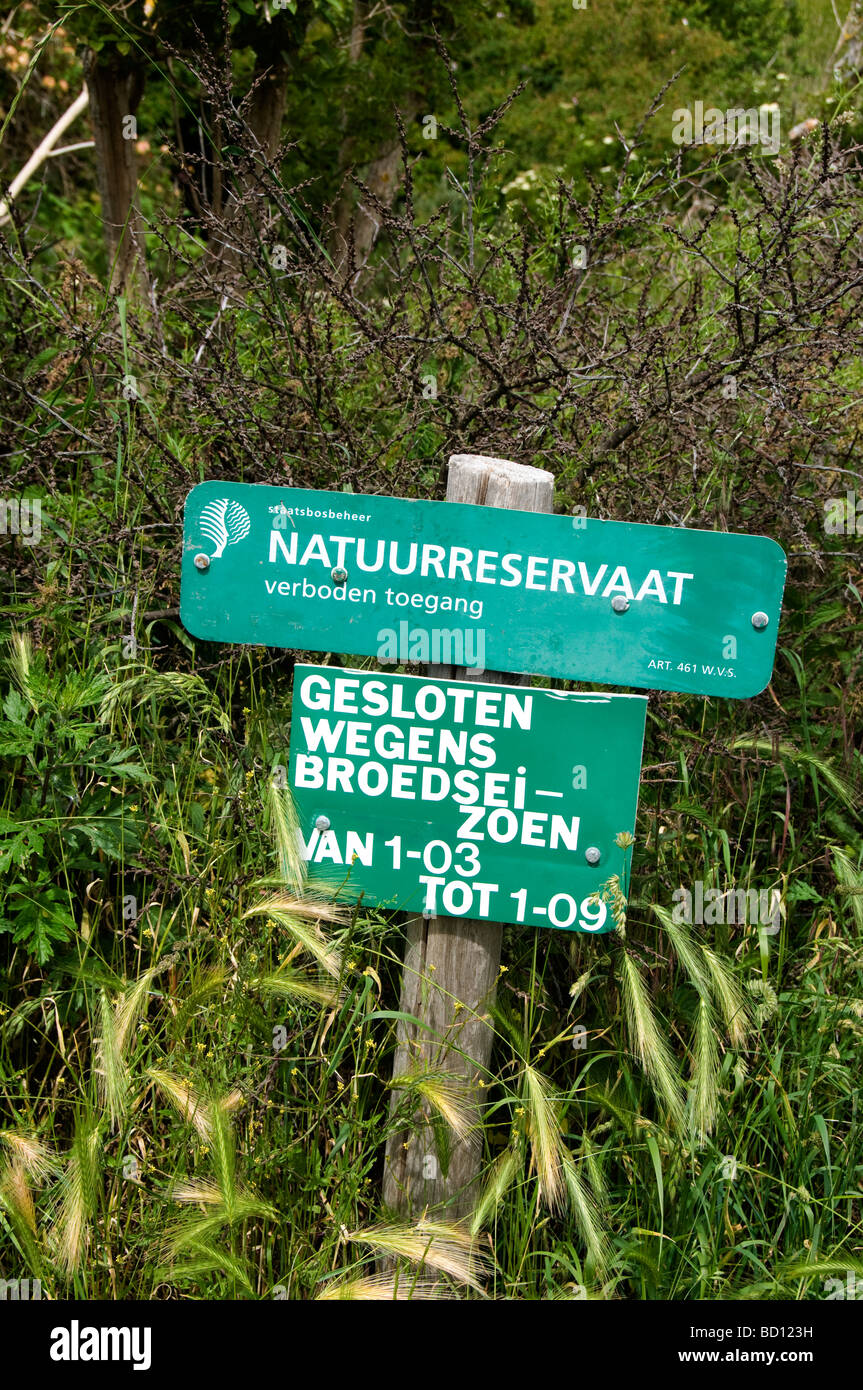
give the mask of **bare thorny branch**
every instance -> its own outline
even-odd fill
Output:
[[[173,465],[173,493],[164,504],[179,519],[183,494],[199,476],[226,476],[434,496],[449,452],[492,452],[553,469],[562,501],[587,502],[601,514],[718,524],[698,486],[699,475],[734,481],[732,508],[762,508],[762,529],[800,541],[800,519],[785,506],[797,470],[848,466],[860,422],[834,410],[836,365],[861,349],[859,151],[826,125],[817,144],[797,144],[787,165],[736,152],[687,163],[678,157],[636,181],[627,165],[610,188],[593,183],[586,199],[562,179],[532,202],[484,212],[476,197],[500,148],[491,142],[516,92],[480,123],[470,123],[445,46],[438,40],[460,124],[440,131],[468,162],[457,198],[423,222],[416,213],[410,131],[396,113],[403,165],[402,196],[389,204],[357,181],[381,229],[370,261],[345,279],[325,255],[329,229],[306,200],[309,188],[283,186],[280,152],[267,156],[226,80],[223,61],[202,48],[197,76],[212,129],[223,133],[196,161],[221,166],[202,185],[237,190],[224,211],[199,192],[197,235],[182,217],[164,214],[151,228],[165,266],[155,315],[130,315],[130,335],[143,398],[159,399],[158,427],[139,404],[131,409],[137,448]],[[0,422],[9,433],[2,450],[14,455],[15,433],[25,429],[27,475],[56,480],[56,460],[68,450],[116,456],[121,348],[113,316],[102,314],[84,336],[69,323],[19,231],[16,245],[6,244],[5,307],[32,356],[59,338],[61,367],[34,374],[22,396],[0,381]],[[60,402],[89,381],[90,414],[70,416]],[[178,453],[164,444],[169,432],[189,441]],[[623,145],[637,147],[644,124]]]

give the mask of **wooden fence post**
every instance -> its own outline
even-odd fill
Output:
[[[450,1220],[465,1216],[474,1206],[482,1156],[480,1123],[482,1092],[477,1084],[488,1067],[493,1037],[487,1010],[494,999],[500,964],[502,924],[442,916],[411,918],[408,925],[400,1010],[420,1020],[433,1032],[400,1022],[392,1079],[425,1069],[459,1074],[477,1128],[469,1137],[458,1142],[450,1135],[449,1161],[444,1171],[429,1118],[432,1112],[419,1096],[412,1129],[394,1133],[387,1144],[383,1189],[384,1204],[406,1215],[436,1208],[436,1214]],[[454,454],[449,461],[447,501],[546,513],[553,512],[554,479],[551,472],[497,458]],[[469,668],[431,667],[428,674],[439,679],[468,679],[521,685],[529,683],[529,677],[505,672],[476,672]],[[393,1111],[403,1102],[403,1091],[393,1091]],[[506,545],[518,551],[519,536],[513,532]]]

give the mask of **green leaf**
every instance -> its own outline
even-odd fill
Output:
[[[4,756],[13,757],[31,753],[35,744],[35,739],[29,730],[23,729],[17,732],[10,732],[6,729],[0,728],[0,755]]]
[[[93,851],[102,851],[111,858],[119,858],[122,854],[124,847],[128,848],[137,838],[129,822],[116,817],[105,816],[97,819],[74,821],[72,828],[86,836]]]
[[[139,783],[150,783],[154,780],[152,774],[139,763],[126,761],[128,750],[124,749],[114,749],[105,758],[106,768],[113,775],[118,773],[127,778]]]
[[[0,825],[0,833],[13,832],[10,837],[0,843],[0,874],[8,873],[13,863],[20,868],[25,866],[33,855],[42,853],[44,845],[42,836],[34,826],[20,825],[10,821],[3,821]]]
[[[656,1139],[653,1135],[647,1134],[646,1139],[654,1170],[659,1206],[661,1227],[664,1228],[664,1185],[661,1159]]]
[[[77,924],[67,910],[52,900],[57,890],[51,890],[40,900],[28,897],[24,898],[16,894],[11,896],[7,906],[15,910],[14,918],[7,917],[0,919],[0,931],[11,932],[14,942],[23,946],[36,960],[39,965],[45,965],[51,958],[57,944],[66,944],[77,929]]]
[[[14,687],[10,688],[2,706],[7,719],[14,725],[24,725],[30,712],[30,707],[20,694]]]
[[[824,898],[812,886],[803,880],[798,878],[789,883],[785,894],[787,902],[821,902]]]

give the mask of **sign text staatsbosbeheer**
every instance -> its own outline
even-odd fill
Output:
[[[301,852],[308,862],[310,878],[337,887],[341,895],[387,907],[588,932],[609,931],[613,926],[606,886],[613,875],[625,880],[635,822],[647,696],[598,693],[586,694],[298,665],[295,669],[289,780],[300,820]]]
[[[782,548],[766,537],[521,512],[467,505],[218,482],[200,484],[186,502],[181,593],[181,618],[192,635],[217,640],[469,666],[481,645],[485,667],[603,683],[744,698],[764,690],[772,671],[786,569]]]

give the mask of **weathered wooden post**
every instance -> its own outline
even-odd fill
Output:
[[[499,976],[502,930],[500,923],[440,916],[410,918],[408,925],[400,1010],[422,1021],[426,1028],[399,1023],[393,1080],[413,1071],[443,1070],[463,1078],[466,1096],[478,1126],[467,1139],[452,1140],[446,1172],[442,1167],[429,1118],[412,1129],[393,1133],[387,1146],[383,1190],[385,1204],[406,1214],[438,1207],[451,1220],[466,1215],[474,1205],[482,1155],[480,1122],[482,1089],[477,1084],[487,1069],[494,1035],[487,1016]],[[446,501],[549,514],[553,509],[554,478],[548,471],[498,458],[472,455],[450,456]],[[519,685],[529,683],[529,676],[504,672],[477,672],[469,668],[432,667],[427,674],[438,679],[469,679]],[[393,1091],[393,1109],[403,1101],[402,1091]]]

